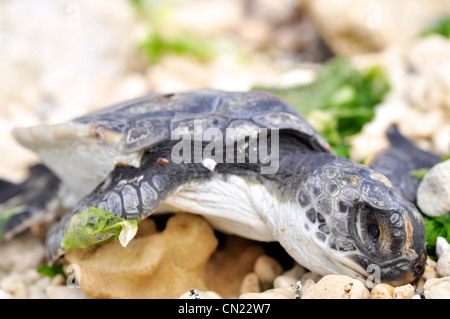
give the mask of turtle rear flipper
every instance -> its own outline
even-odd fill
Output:
[[[0,180],[0,239],[9,240],[19,233],[32,226],[41,223],[39,222],[51,223],[55,220],[58,214],[60,206],[60,200],[58,194],[61,185],[60,181],[48,168],[41,164],[30,167],[30,175],[26,180],[19,184],[15,184],[4,180]]]
[[[386,133],[390,146],[386,149],[380,152],[372,161],[369,166],[386,176],[395,188],[400,191],[404,198],[414,203],[416,202],[416,193],[420,182],[418,178],[412,175],[412,171],[425,168],[430,168],[440,162],[440,158],[436,155],[423,150],[418,147],[411,141],[401,134],[396,125],[392,125],[388,129]]]

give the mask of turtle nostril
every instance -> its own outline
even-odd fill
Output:
[[[418,274],[422,273],[423,269],[424,269],[420,262],[418,263],[414,266],[414,273]]]

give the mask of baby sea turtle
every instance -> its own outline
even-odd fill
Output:
[[[365,279],[373,275],[383,282],[399,285],[417,281],[423,273],[426,259],[424,222],[418,210],[397,191],[383,175],[365,166],[333,154],[324,138],[297,112],[274,95],[263,91],[241,92],[226,92],[215,90],[196,90],[182,93],[161,95],[154,94],[113,106],[59,125],[47,125],[16,129],[13,134],[20,143],[38,153],[43,161],[80,200],[47,234],[46,246],[48,261],[55,261],[68,249],[63,243],[69,229],[76,228],[77,216],[95,207],[127,220],[141,220],[155,213],[168,212],[187,212],[203,215],[217,230],[259,241],[277,241],[298,263],[319,274],[344,274]],[[102,242],[116,233],[99,234],[93,243]],[[94,225],[100,221],[91,216],[87,224]]]

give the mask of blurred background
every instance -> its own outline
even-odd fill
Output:
[[[363,162],[387,145],[383,134],[390,124],[397,123],[403,133],[424,148],[440,155],[449,154],[450,140],[450,2],[445,0],[224,0],[111,0],[107,2],[80,0],[75,1],[57,0],[36,1],[24,0],[1,0],[0,6],[0,177],[19,182],[27,173],[26,166],[39,160],[15,142],[10,133],[13,127],[65,121],[103,107],[152,92],[165,93],[206,87],[234,91],[262,89],[274,92],[304,114],[329,141],[337,153]]]

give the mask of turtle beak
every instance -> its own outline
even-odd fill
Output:
[[[422,276],[424,272],[427,259],[425,235],[425,228],[423,219],[419,212],[414,209],[416,208],[411,208],[408,214],[404,215],[404,221],[405,225],[404,230],[406,239],[402,251],[402,255],[393,263],[390,265],[389,263],[381,265],[381,281],[396,286],[417,282]]]
[[[378,220],[380,227],[380,244],[377,249],[367,250],[365,256],[359,255],[353,255],[352,258],[360,267],[366,270],[359,273],[369,278],[374,279],[376,283],[382,282],[395,286],[399,286],[416,282],[420,279],[424,272],[427,258],[426,250],[425,231],[425,227],[423,219],[419,211],[411,204],[405,201],[401,208],[390,214],[385,211],[378,215]],[[366,249],[363,245],[359,249]]]

